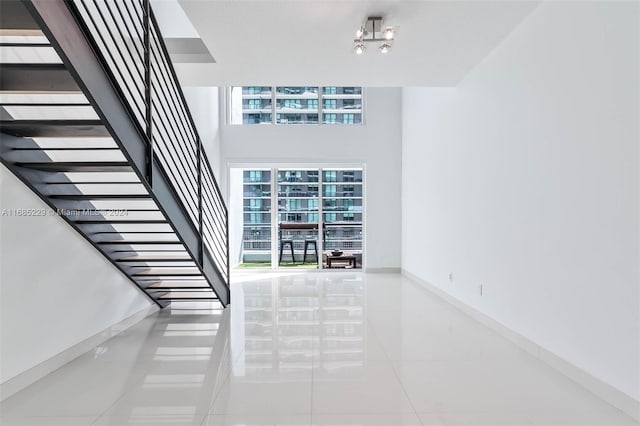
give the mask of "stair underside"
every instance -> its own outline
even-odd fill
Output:
[[[218,298],[207,280],[144,181],[115,141],[87,98],[76,84],[45,36],[36,28],[0,29],[0,55],[2,71],[0,75],[0,124],[3,162],[52,207],[51,214],[59,214],[66,219],[133,281],[162,307],[173,301],[214,301]]]

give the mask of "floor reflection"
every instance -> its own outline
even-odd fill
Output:
[[[283,273],[279,272],[234,274],[231,307],[223,310],[213,305],[173,305],[173,309],[152,315],[0,404],[1,425],[228,425],[243,426],[294,425],[389,426],[412,425],[554,425],[629,426],[637,423],[522,350],[418,286],[396,274],[371,274],[352,272]]]
[[[167,312],[163,312],[152,328],[144,349],[139,353],[136,363],[142,370],[143,379],[129,389],[102,417],[117,420],[126,419],[128,423],[156,423],[160,420],[174,424],[197,424],[209,410],[214,398],[226,380],[230,370],[229,329],[229,310],[223,311],[221,307],[205,303],[176,304]]]
[[[308,370],[314,369],[320,373],[325,370],[362,367],[364,361],[365,333],[364,279],[362,274],[336,274],[298,275],[294,274],[246,282],[234,286],[231,343],[234,360],[232,372],[235,377],[243,377],[248,381],[261,381],[273,377],[284,380],[306,379]]]
[[[2,425],[20,420],[33,421],[32,416],[57,418],[82,416],[87,425],[97,419],[97,424],[199,424],[210,409],[213,399],[229,375],[229,311],[208,303],[202,304],[178,305],[151,316],[115,337],[107,341],[31,386],[1,403]]]

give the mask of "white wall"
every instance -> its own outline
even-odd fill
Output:
[[[61,218],[49,213],[49,207],[3,166],[0,166],[0,213],[0,250],[0,382],[4,382],[138,312],[152,305],[151,301],[92,246]],[[47,216],[10,216],[11,209],[45,209]]]
[[[639,10],[637,2],[546,2],[539,7],[455,88],[406,88],[403,93],[403,223],[402,264],[405,269],[636,399],[640,399],[639,304],[639,110]],[[484,296],[479,295],[479,284],[484,285]],[[447,279],[450,271],[455,275],[452,283]]]
[[[345,163],[365,165],[365,210],[366,232],[364,254],[367,268],[400,267],[400,210],[402,93],[400,88],[367,88],[365,92],[366,124],[362,126],[318,125],[222,125],[222,159],[225,171],[229,164],[270,163],[338,164]],[[227,188],[227,176],[223,175],[223,188]]]
[[[184,95],[200,136],[207,156],[215,176],[219,178],[221,168],[220,155],[221,143],[220,132],[219,89],[216,87],[198,87],[182,86]]]

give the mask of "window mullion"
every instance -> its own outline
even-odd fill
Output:
[[[272,114],[272,124],[275,125],[276,123],[276,86],[272,86],[271,89],[271,98],[272,102],[271,106]]]
[[[319,85],[318,90],[318,124],[320,125],[324,124],[323,121],[323,87]]]

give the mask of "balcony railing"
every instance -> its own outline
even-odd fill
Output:
[[[205,255],[214,263],[222,279],[228,284],[228,212],[177,78],[166,47],[148,0],[115,1],[111,0],[71,0],[69,4],[91,40],[97,54],[148,145],[148,158],[147,181],[153,187],[153,169],[154,162],[172,185],[173,191],[200,238],[198,258],[201,262]]]
[[[362,241],[362,222],[356,222],[348,223],[340,222],[324,222],[324,229],[323,246],[325,251],[337,249],[352,252],[361,252],[363,248]],[[271,240],[272,236],[269,228],[261,231],[257,231],[246,224],[243,235],[243,249],[255,252],[269,253],[271,249]],[[282,238],[292,240],[295,252],[304,251],[304,241],[307,239],[317,239],[317,232],[311,231],[288,230],[283,232]]]

